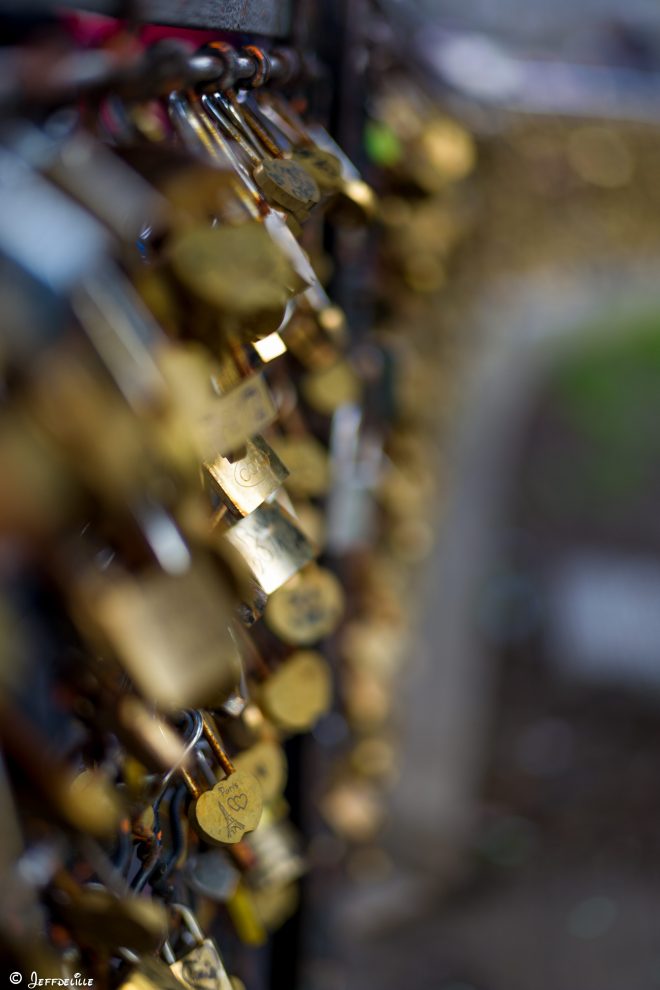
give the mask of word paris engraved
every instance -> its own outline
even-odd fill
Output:
[[[220,781],[210,790],[201,794],[196,804],[195,814],[199,828],[211,836],[216,842],[229,843],[238,842],[246,832],[252,831],[257,825],[261,816],[262,800],[260,787],[255,777],[245,771],[235,770],[229,777]]]
[[[203,734],[225,776],[209,790],[202,790],[187,771],[181,771],[185,781],[194,799],[190,812],[191,822],[204,840],[211,844],[239,843],[245,833],[255,830],[260,821],[263,805],[263,795],[258,780],[249,772],[235,767],[222,747],[215,725],[208,713],[202,712]]]

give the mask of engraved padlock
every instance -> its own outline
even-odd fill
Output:
[[[191,823],[200,836],[210,844],[233,844],[241,841],[244,835],[257,827],[261,817],[263,806],[263,798],[260,785],[257,779],[247,771],[236,768],[223,748],[213,719],[206,711],[202,715],[204,736],[224,775],[211,789],[204,789],[186,769],[179,770],[193,798],[189,813]]]
[[[232,990],[232,986],[217,946],[212,938],[205,936],[192,911],[183,904],[175,903],[171,906],[178,912],[189,934],[195,944],[177,959],[174,955],[168,942],[165,947],[164,955],[169,964],[169,968],[174,977],[191,990]]]

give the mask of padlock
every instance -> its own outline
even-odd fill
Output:
[[[236,769],[223,748],[211,716],[205,711],[202,715],[204,736],[225,776],[210,789],[203,789],[188,771],[180,770],[181,774],[193,798],[189,813],[191,823],[201,837],[210,844],[231,844],[240,842],[244,835],[257,827],[262,814],[263,800],[260,785],[254,776],[246,771]]]
[[[213,490],[234,515],[240,517],[247,516],[261,505],[283,485],[289,472],[275,452],[261,436],[256,435],[247,441],[242,456],[230,457],[219,456],[203,463],[204,470],[212,484]]]
[[[255,219],[260,219],[272,240],[286,256],[300,279],[306,297],[313,303],[322,307],[330,303],[309,260],[287,223],[292,223],[298,233],[299,225],[292,215],[269,207],[245,162],[235,152],[236,145],[228,140],[218,127],[214,127],[210,116],[204,108],[209,96],[203,95],[200,101],[187,94],[174,93],[169,96],[168,105],[172,118],[187,144],[210,161],[224,169],[231,168],[240,181]]]
[[[332,681],[329,667],[322,655],[315,651],[295,651],[275,669],[256,689],[255,697],[267,715],[277,727],[286,732],[303,732],[311,730],[320,717],[329,710],[332,699]]]
[[[284,584],[314,557],[314,550],[304,533],[296,524],[295,519],[276,502],[265,502],[250,514],[224,531],[219,530],[217,536],[219,542],[226,544],[235,551],[264,595],[270,595]]]
[[[376,215],[377,199],[373,190],[362,178],[356,167],[325,129],[318,125],[306,126],[285,97],[273,91],[262,91],[249,97],[248,102],[251,107],[255,102],[263,115],[283,130],[288,130],[292,143],[298,144],[298,163],[305,166],[305,155],[300,155],[301,149],[308,149],[313,153],[307,155],[308,164],[314,169],[311,174],[316,175],[326,187],[326,191],[332,192],[329,215],[341,223],[349,225],[360,225],[371,222]],[[335,176],[338,164],[339,175]]]
[[[216,458],[225,457],[243,449],[247,441],[263,432],[276,419],[276,410],[267,384],[262,374],[243,373],[226,352],[221,359],[213,360],[204,347],[197,343],[178,343],[159,350],[157,360],[169,387],[169,412],[163,417],[163,428],[169,432],[183,430],[189,437],[195,451],[197,472],[201,463],[213,463]],[[278,465],[273,465],[276,472],[281,470]]]
[[[57,916],[83,945],[106,950],[124,947],[138,953],[156,952],[167,932],[167,914],[163,905],[155,900],[132,896],[117,896],[99,885],[81,887],[61,869],[56,878],[57,895],[52,898]]]
[[[327,416],[333,415],[341,405],[358,403],[361,395],[361,383],[355,370],[346,359],[339,359],[327,367],[307,372],[301,377],[299,385],[301,394],[309,407],[320,414]]]
[[[197,227],[172,235],[168,242],[166,255],[174,275],[180,284],[192,297],[210,308],[223,331],[238,334],[247,341],[268,335],[281,325],[289,299],[304,286],[285,255],[259,222],[252,220],[238,226]]]
[[[299,164],[286,158],[272,143],[267,147],[256,132],[250,129],[249,123],[242,117],[240,105],[231,102],[221,93],[203,95],[201,102],[211,118],[224,132],[227,137],[236,142],[251,165],[254,180],[267,200],[276,208],[288,210],[299,222],[305,220],[310,211],[320,198],[320,191],[312,175]]]
[[[323,370],[334,365],[348,344],[348,333],[345,315],[339,306],[332,306],[316,311],[304,301],[299,301],[296,306],[291,319],[282,332],[287,348],[303,366],[311,371]]]
[[[169,959],[169,968],[174,977],[191,990],[232,990],[231,983],[218,949],[213,939],[204,935],[192,911],[183,904],[173,902],[172,907],[181,917],[188,932],[196,944],[177,959],[170,955],[172,949],[166,949],[166,959]]]
[[[284,802],[280,809],[267,809],[259,828],[245,840],[254,855],[254,863],[246,874],[246,880],[251,890],[287,886],[302,876],[307,868],[301,849],[302,844],[300,836],[288,819],[288,807]]]
[[[206,555],[199,554],[181,574],[169,574],[152,569],[134,575],[116,565],[103,571],[86,567],[69,587],[78,627],[100,654],[113,654],[144,696],[166,711],[203,704],[218,704],[233,691],[241,676],[241,660],[230,631],[232,598],[230,589]]]
[[[327,450],[312,433],[303,432],[274,437],[271,442],[273,448],[286,466],[289,472],[286,488],[293,497],[319,497],[327,494],[331,481],[331,469]]]
[[[275,738],[270,738],[264,733],[260,739],[250,746],[238,753],[234,759],[235,767],[247,771],[259,781],[265,806],[270,804],[283,795],[287,778],[287,759],[283,748]]]
[[[345,608],[344,592],[340,582],[332,572],[315,564],[310,564],[295,575],[269,597],[264,616],[267,625],[282,641],[293,646],[309,646],[331,634],[340,622]]]
[[[286,154],[290,160],[303,168],[314,180],[323,196],[333,195],[342,187],[342,166],[337,156],[321,148],[314,142],[302,121],[294,112],[285,100],[279,99],[276,104],[269,94],[264,96],[260,105],[252,95],[245,95],[239,106],[244,117],[253,131],[260,139],[262,144],[275,156]],[[263,113],[265,104],[268,106],[268,116]]]
[[[181,990],[181,983],[172,973],[164,960],[155,956],[146,955],[141,957],[126,953],[121,953],[134,964],[118,985],[119,990]]]
[[[183,878],[188,886],[196,893],[217,903],[225,903],[234,893],[240,881],[241,876],[240,872],[229,856],[224,850],[217,848],[199,850],[187,857],[182,872]]]

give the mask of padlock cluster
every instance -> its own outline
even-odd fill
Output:
[[[305,861],[303,841],[290,816],[286,752],[292,738],[332,719],[355,732],[318,802],[325,821],[347,839],[361,842],[377,822],[378,788],[392,773],[391,700],[411,618],[412,571],[428,547],[434,492],[429,451],[435,423],[428,411],[441,360],[425,321],[424,293],[433,293],[464,224],[446,190],[470,170],[472,149],[464,132],[442,132],[415,156],[409,131],[396,135],[404,93],[390,93],[374,104],[371,142],[396,139],[404,150],[396,163],[375,160],[385,192],[383,207],[351,161],[296,94],[270,85],[279,70],[286,83],[302,59],[247,47],[240,56],[219,39],[191,55],[191,78],[166,86],[160,76],[132,89],[116,66],[84,91],[64,84],[35,108],[36,80],[4,116],[0,147],[3,410],[0,422],[3,653],[0,665],[0,787],[5,811],[0,859],[0,944],[13,972],[127,990],[265,987],[258,948],[296,911]],[[368,248],[361,231],[378,217],[383,238],[376,256],[386,315],[367,346],[356,347],[345,316],[325,289],[332,265],[324,250],[328,226],[338,241]],[[387,356],[402,372],[390,393],[384,386]],[[423,185],[435,167],[445,172],[439,189]],[[63,80],[51,60],[43,78]],[[416,222],[432,237],[420,247]],[[454,140],[467,158],[456,165]],[[142,65],[161,64],[147,51]]]

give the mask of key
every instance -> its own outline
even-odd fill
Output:
[[[211,790],[203,790],[186,770],[181,771],[184,780],[194,800],[189,811],[191,823],[202,838],[210,844],[231,844],[240,842],[244,835],[257,827],[262,814],[263,798],[258,781],[248,772],[235,767],[222,747],[215,725],[208,713],[202,713],[204,735],[217,761],[225,775]]]

